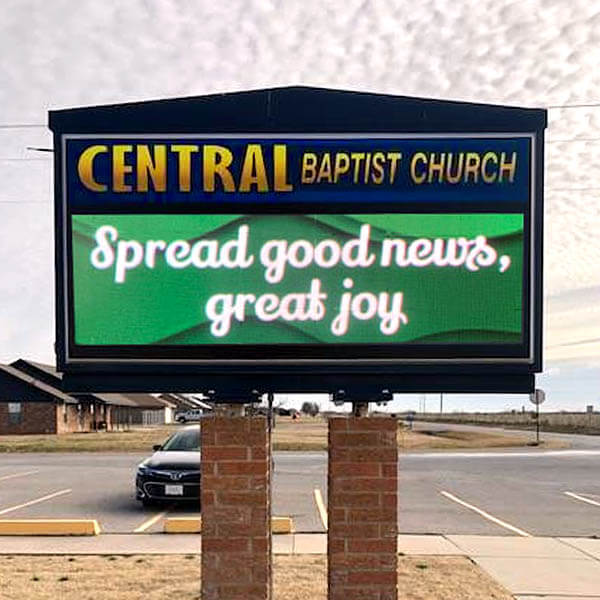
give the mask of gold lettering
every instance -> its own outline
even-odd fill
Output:
[[[366,185],[368,182],[368,177],[370,173],[371,163],[371,161],[372,157],[370,152],[369,151],[366,155],[364,174],[363,180]]]
[[[510,162],[506,162],[506,155],[503,151],[501,154],[499,172],[500,170],[499,182],[502,182],[504,179],[503,174],[507,171],[509,180],[512,183],[514,180],[517,164],[517,153],[515,152],[512,153]]]
[[[487,166],[488,162],[493,162],[496,166],[498,163],[498,158],[496,153],[492,152],[486,152],[483,157],[482,162],[482,178],[485,183],[493,183],[497,178],[498,174],[496,169],[489,175],[487,171]]]
[[[334,169],[334,183],[338,182],[340,177],[348,172],[350,167],[350,160],[348,154],[341,152],[336,153]]]
[[[199,151],[199,146],[190,144],[176,144],[171,146],[171,151],[178,155],[178,186],[180,192],[191,192],[191,154]]]
[[[434,178],[434,173],[437,173],[437,179],[438,183],[442,183],[443,178],[443,174],[445,162],[445,153],[440,153],[439,162],[436,162],[436,153],[432,152],[429,157],[428,172],[428,182],[431,184]]]
[[[269,189],[266,171],[261,144],[248,144],[242,168],[241,179],[239,187],[239,192],[249,192],[252,185],[255,185],[258,192],[267,192]]]
[[[387,152],[387,159],[390,160],[390,173],[389,184],[393,184],[395,179],[397,168],[398,163],[402,158],[402,153],[398,152]]]
[[[469,176],[473,174],[473,181],[477,184],[479,176],[480,158],[479,154],[475,152],[466,152],[466,160],[464,176],[464,181],[467,182],[469,181]]]
[[[90,190],[96,192],[103,192],[107,191],[107,185],[98,183],[94,178],[93,171],[93,163],[96,156],[101,153],[108,153],[108,148],[104,145],[96,145],[86,148],[82,153],[78,162],[78,171],[79,177],[84,186]]]
[[[448,153],[447,157],[446,166],[446,179],[449,183],[453,184],[457,184],[460,180],[463,175],[464,157],[464,153],[460,152],[457,156],[456,167],[455,172],[456,173],[452,174],[453,158],[454,157],[453,153]]]
[[[293,185],[287,182],[287,149],[285,144],[275,144],[273,148],[274,162],[274,191],[281,192],[289,192],[293,190]]]
[[[127,192],[132,191],[132,186],[126,183],[125,180],[126,175],[132,172],[132,166],[125,163],[126,155],[132,152],[132,145],[113,145],[113,162],[112,166],[113,178],[113,191],[118,192]]]
[[[328,152],[324,153],[319,171],[317,178],[317,183],[319,183],[324,179],[326,179],[328,183],[332,183],[332,172],[331,157]]]
[[[416,152],[413,156],[411,160],[410,171],[413,182],[417,184],[421,184],[425,182],[427,176],[425,170],[421,170],[421,174],[417,174],[417,163],[423,163],[426,170],[427,161],[427,157],[425,153],[421,152]]]
[[[203,151],[203,187],[204,191],[215,191],[215,179],[218,174],[225,191],[230,192],[235,192],[235,183],[229,168],[233,160],[233,154],[229,149],[223,146],[215,145],[205,145]]]
[[[162,144],[154,145],[154,157],[151,156],[150,151],[147,145],[138,145],[136,155],[137,192],[146,192],[149,188],[148,181],[150,176],[155,191],[163,193],[166,189],[167,168],[166,155],[166,146]]]
[[[317,158],[316,154],[312,153],[304,153],[303,157],[302,166],[302,171],[301,182],[304,184],[310,184],[314,183],[316,176],[316,172]]]
[[[371,178],[373,183],[380,184],[382,183],[384,177],[384,173],[383,166],[385,162],[385,154],[382,152],[375,152],[373,156],[372,167],[372,173]]]
[[[365,157],[365,153],[351,153],[351,158],[354,163],[354,173],[353,182],[358,184],[359,177],[360,165],[362,161]]]

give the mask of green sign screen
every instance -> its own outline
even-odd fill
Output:
[[[519,344],[523,343],[523,300],[524,214],[397,214],[382,214],[77,214],[71,216],[74,343],[83,346],[157,345],[172,346],[207,345],[350,344]]]

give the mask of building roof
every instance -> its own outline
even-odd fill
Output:
[[[10,364],[10,366],[23,372],[37,379],[40,379],[50,385],[57,387],[62,387],[62,373],[59,373],[54,366],[25,359],[18,359]]]
[[[141,393],[137,394],[129,394],[107,393],[105,394],[94,394],[94,396],[105,402],[107,404],[124,407],[148,409],[164,409],[166,404],[159,399],[149,394],[145,394]]]
[[[163,393],[159,395],[159,399],[169,403],[172,406],[177,409],[182,409],[197,408],[197,403],[181,394],[169,393]]]
[[[37,381],[40,386],[44,385],[49,390],[53,390],[71,403],[76,403],[82,400],[94,400],[108,405],[151,410],[158,410],[167,407],[179,407],[183,404],[187,407],[206,407],[203,403],[196,399],[188,398],[175,394],[163,394],[158,397],[150,394],[140,393],[130,393],[126,394],[116,393],[104,393],[66,394],[59,389],[62,385],[62,373],[58,372],[54,366],[25,359],[18,359],[5,368],[20,377],[23,382]]]
[[[6,391],[1,396],[9,396],[1,399],[9,401],[18,401],[21,399],[25,401],[54,401],[58,400],[70,404],[77,404],[79,400],[66,394],[57,388],[42,381],[10,365],[0,365],[0,390]]]
[[[165,403],[148,394],[93,394],[89,393],[83,394],[72,394],[68,395],[61,392],[65,396],[69,397],[71,402],[76,402],[82,399],[87,400],[95,400],[109,405],[134,408],[153,409],[161,409],[165,407]],[[33,379],[40,381],[56,389],[62,386],[62,373],[58,372],[54,366],[29,360],[20,359],[13,362],[10,367]]]

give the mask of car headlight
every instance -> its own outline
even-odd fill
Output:
[[[152,470],[147,466],[142,464],[138,466],[137,473],[139,475],[149,475]]]

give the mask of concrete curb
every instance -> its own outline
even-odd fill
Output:
[[[178,517],[164,518],[163,532],[169,534],[197,534],[201,533],[202,525],[202,519],[199,517],[194,518]]]
[[[96,536],[102,532],[97,520],[73,519],[25,519],[21,520],[13,519],[8,520],[0,520],[0,535],[5,536]]]
[[[201,517],[171,517],[164,520],[163,532],[169,534],[197,534],[201,533],[202,527],[202,521]],[[271,530],[273,534],[290,534],[294,531],[292,518],[288,517],[272,517],[271,524]]]
[[[271,530],[273,534],[290,534],[294,533],[293,521],[291,517],[272,517],[271,524]]]

